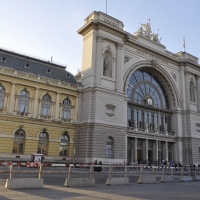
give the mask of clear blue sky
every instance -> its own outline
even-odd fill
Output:
[[[82,36],[78,35],[77,30],[84,24],[84,20],[93,10],[105,12],[106,8],[106,0],[0,0],[1,9],[0,14],[1,23],[0,24],[0,46],[20,52],[49,60],[53,55],[53,60],[62,64],[67,65],[67,70],[76,75],[77,69],[81,69],[82,59]],[[108,0],[108,14],[124,22],[124,30],[133,33],[140,27],[140,23],[146,23],[150,17],[151,21],[151,27],[154,33],[159,27],[159,37],[162,37],[161,43],[166,46],[169,51],[176,53],[183,50],[183,37],[186,37],[186,51],[196,57],[200,57],[200,0]]]

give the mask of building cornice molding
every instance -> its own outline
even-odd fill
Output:
[[[13,73],[13,69],[11,69],[0,66],[0,75],[5,76],[6,76],[18,79],[27,81],[32,82],[39,84],[46,85],[52,87],[65,89],[72,91],[77,91],[77,86],[73,84],[69,83],[64,83],[63,81],[55,80],[57,79],[52,79],[45,77],[20,71],[14,70],[14,72],[17,71],[17,75],[16,73]],[[59,84],[64,84],[62,85],[57,85]],[[6,80],[5,80],[3,81],[8,81]],[[5,70],[6,68],[6,72]]]
[[[179,60],[177,55],[175,54],[173,54],[171,55],[175,57],[170,57],[170,56],[161,52],[154,50],[156,49],[151,49],[151,48],[138,42],[136,37],[127,32],[123,30],[110,25],[100,20],[91,20],[91,21],[85,24],[82,28],[78,30],[78,33],[84,36],[86,33],[93,29],[98,30],[100,29],[112,34],[113,34],[119,37],[124,41],[124,45],[138,49],[154,55],[155,56],[167,61],[168,62],[175,65],[179,67],[180,65],[180,63],[184,62],[189,64],[194,67],[200,69],[200,65],[189,60],[183,61],[184,60]],[[109,40],[111,40],[108,38],[104,38]],[[113,41],[116,43],[117,43],[117,41]]]

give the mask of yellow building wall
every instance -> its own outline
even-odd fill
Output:
[[[7,156],[14,157],[20,154],[12,153],[13,150],[14,136],[15,131],[21,127],[26,133],[26,137],[24,145],[24,153],[19,157],[23,157],[23,155],[29,155],[33,153],[37,153],[38,146],[39,134],[41,132],[45,129],[49,135],[48,152],[47,157],[50,156],[59,158],[60,148],[60,137],[65,131],[69,134],[70,139],[68,147],[68,159],[73,157],[75,137],[76,127],[74,123],[77,119],[77,105],[76,104],[78,95],[77,91],[73,89],[69,89],[62,87],[57,87],[57,85],[52,85],[41,83],[36,81],[30,81],[23,78],[19,73],[17,77],[9,76],[5,76],[1,74],[4,72],[0,72],[0,84],[5,88],[5,92],[7,97],[6,109],[2,110],[0,108],[0,155],[6,154]],[[36,92],[35,88],[39,88],[38,93],[38,104],[37,111],[39,111],[39,103],[44,95],[48,93],[51,97],[52,106],[51,109],[54,108],[53,117],[55,117],[55,107],[57,95],[58,91],[60,95],[59,102],[59,108],[65,98],[69,98],[71,105],[75,107],[73,115],[74,117],[73,122],[69,122],[55,121],[54,118],[46,120],[46,119],[33,118],[35,90]],[[17,97],[24,88],[29,92],[30,96],[30,100],[32,103],[32,107],[28,110],[30,110],[29,116],[21,116],[16,113],[18,106],[17,101]],[[11,100],[10,98],[12,83],[15,83],[14,98],[14,104],[13,113],[8,113],[9,108]],[[60,112],[58,116],[62,116]],[[40,113],[37,114],[40,115]]]

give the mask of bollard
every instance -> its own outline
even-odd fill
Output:
[[[127,166],[125,166],[125,178],[127,178]]]
[[[173,168],[171,168],[171,174],[173,177]]]
[[[163,166],[162,171],[162,177],[164,180],[164,170],[165,170]]]
[[[12,176],[13,166],[14,165],[10,164],[10,179],[12,179]]]
[[[190,168],[188,168],[188,174],[190,177]]]
[[[153,175],[155,173],[154,168],[153,166],[152,171]]]
[[[94,166],[90,165],[90,177],[92,180],[93,176],[93,167]]]
[[[181,170],[182,178],[183,176],[183,167]]]
[[[68,178],[69,180],[71,177],[71,166],[69,165]]]
[[[40,165],[39,174],[39,179],[41,179],[42,171],[42,165]]]
[[[142,165],[140,169],[140,175],[142,179],[143,173]]]
[[[113,167],[109,166],[109,180],[111,178],[111,174],[112,168]]]
[[[196,172],[196,166],[195,169],[195,177],[197,175]]]

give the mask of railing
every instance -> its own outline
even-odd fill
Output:
[[[185,175],[190,176],[192,175],[197,176],[200,171],[200,167],[190,168],[192,167],[175,167],[165,166],[161,167],[155,166],[143,166],[138,165],[134,166],[114,165],[85,165],[83,166],[90,170],[88,171],[81,171],[79,168],[79,171],[76,171],[73,164],[70,164],[68,168],[68,172],[67,170],[63,171],[50,171],[46,170],[46,171],[43,170],[43,166],[42,163],[39,167],[39,170],[13,170],[13,166],[11,163],[9,167],[11,169],[7,170],[0,170],[0,173],[9,173],[10,175],[10,179],[14,178],[13,177],[13,174],[38,174],[38,176],[39,180],[42,176],[42,174],[68,174],[68,178],[71,178],[72,174],[89,174],[89,178],[94,178],[92,177],[96,174],[108,174],[109,179],[110,178],[114,175],[121,174],[119,175],[124,175],[125,178],[129,174],[136,174],[140,175],[144,173],[145,174],[159,174],[163,176],[166,174],[169,175],[169,174],[173,176],[176,171],[176,175],[184,177],[183,176]],[[95,168],[99,168],[102,170],[98,171],[100,170],[95,171]],[[120,171],[116,169],[119,167]]]
[[[142,128],[138,127],[127,127],[128,130],[135,131],[143,132],[150,133],[159,134],[168,135],[175,136],[175,133],[173,133],[166,131],[164,132],[159,130],[147,129]]]

